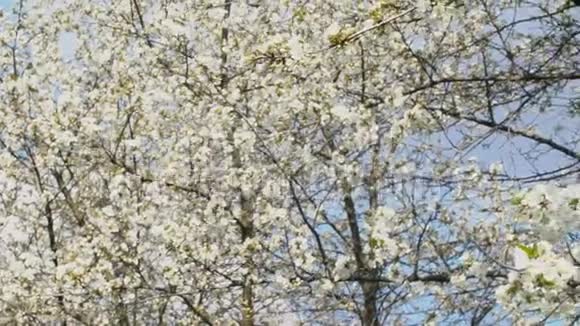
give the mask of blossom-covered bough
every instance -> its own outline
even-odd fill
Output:
[[[265,324],[460,325],[574,323],[580,321],[580,244],[580,187],[568,181],[580,173],[578,138],[580,9],[568,1],[366,1],[20,0],[0,20],[0,321],[7,324],[128,325],[159,324],[260,325]]]

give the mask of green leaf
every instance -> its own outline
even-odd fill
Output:
[[[382,8],[376,8],[372,10],[371,10],[369,14],[369,17],[376,23],[378,23],[383,20],[383,13],[381,9]]]
[[[379,248],[380,247],[384,245],[384,240],[373,238],[371,237],[369,240],[369,246],[373,249]]]
[[[536,278],[535,282],[539,287],[552,288],[556,286],[555,282],[551,281],[546,279],[543,274],[539,274]]]
[[[293,14],[293,18],[300,22],[303,22],[308,13],[306,9],[304,7],[300,7],[296,9]]]
[[[328,39],[331,45],[334,46],[338,46],[343,45],[348,41],[350,37],[353,33],[353,31],[345,30],[347,31],[341,31],[335,34],[329,36]]]
[[[520,195],[517,195],[513,197],[512,198],[510,201],[511,204],[516,206],[521,204],[523,200],[524,197]]]
[[[512,285],[508,288],[507,293],[507,294],[512,296],[514,295],[523,288],[523,286],[521,282],[517,280],[515,281],[514,281]]]
[[[579,198],[575,198],[571,200],[570,200],[568,204],[570,208],[574,210],[578,210],[578,206],[580,202],[580,200]]]
[[[532,245],[532,247],[529,247],[522,244],[517,244],[516,246],[521,250],[531,259],[535,259],[539,257],[540,257],[540,253],[539,249],[536,244]]]

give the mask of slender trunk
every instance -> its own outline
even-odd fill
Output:
[[[352,239],[352,248],[357,267],[357,276],[361,279],[358,281],[363,293],[363,301],[364,310],[362,313],[361,319],[363,326],[378,326],[377,305],[377,300],[378,284],[373,279],[375,275],[374,269],[369,269],[365,261],[360,231],[358,224],[355,206],[351,195],[352,189],[351,185],[344,179],[342,189],[344,193],[343,201],[344,203]]]
[[[46,203],[45,208],[45,213],[47,224],[47,231],[49,239],[49,245],[53,256],[52,261],[56,271],[59,265],[57,254],[57,245],[55,232],[54,227],[54,220],[52,210],[49,203]],[[63,312],[65,311],[64,295],[59,293],[56,297],[58,304]],[[67,325],[66,320],[63,320],[61,325],[65,326]]]
[[[254,295],[252,275],[255,270],[254,262],[250,254],[245,259],[244,266],[247,271],[243,277],[241,311],[242,317],[241,326],[254,326]],[[254,236],[254,227],[252,219],[253,209],[253,200],[243,193],[241,187],[236,189],[239,195],[240,204],[242,211],[239,222],[241,234],[241,241],[244,242]],[[222,48],[221,59],[221,76],[220,87],[224,90],[228,84],[227,69],[226,65],[228,59],[227,54],[223,49],[227,44],[229,36],[229,29],[223,26],[221,36],[221,44]],[[238,169],[242,168],[242,162],[239,150],[235,148],[233,138],[235,131],[235,127],[231,129],[230,140],[235,149],[232,154],[234,168]],[[224,21],[229,18],[231,10],[231,0],[225,0],[225,8]]]
[[[254,308],[253,285],[252,275],[255,271],[255,265],[251,253],[248,253],[243,264],[247,272],[243,275],[241,311],[242,315],[241,326],[250,326],[254,325]],[[241,215],[238,224],[240,228],[241,238],[242,243],[249,239],[253,238],[255,233],[252,217],[253,211],[253,199],[243,192],[240,186],[235,190],[239,195],[241,210]],[[243,166],[242,165],[240,154],[238,149],[234,149],[232,155],[234,168],[239,169]],[[233,130],[231,142],[233,143]]]
[[[52,257],[52,264],[53,262],[55,273],[59,265],[59,262],[57,254],[58,249],[55,229],[54,222],[54,218],[53,211],[51,207],[49,202],[46,202],[44,208],[44,213],[47,225],[46,228],[48,236],[49,242],[49,247],[51,251]],[[32,170],[35,176],[37,183],[38,189],[41,194],[44,194],[45,190],[41,175],[35,159],[34,153],[28,147],[26,150],[31,160],[32,164]],[[59,294],[56,297],[58,305],[63,313],[65,312],[65,298],[61,291],[60,286],[58,289]],[[67,325],[66,317],[59,323],[63,326]]]
[[[365,326],[379,326],[377,307],[377,294],[379,290],[379,286],[378,282],[374,280],[377,276],[377,272],[375,266],[369,266],[367,262],[363,260],[362,243],[360,246],[361,265],[358,272],[363,275],[363,280],[358,281],[363,293],[364,307],[362,318],[362,324]],[[367,179],[367,184],[369,200],[369,208],[366,214],[374,214],[378,206],[378,200],[379,156],[380,143],[378,141],[381,138],[377,135],[377,143],[373,147],[370,174]],[[359,40],[360,52],[361,84],[361,89],[360,104],[366,106],[366,89],[367,73],[365,51],[363,42]],[[349,208],[353,215],[353,223],[356,223],[356,214],[354,206],[350,197],[351,190],[349,185],[348,191],[351,208]],[[373,261],[374,255],[371,248],[367,261]],[[356,230],[358,233],[358,224]],[[360,241],[360,235],[357,240]]]
[[[247,272],[243,277],[242,302],[242,319],[241,326],[250,326],[254,325],[254,309],[253,284],[252,275],[255,270],[254,262],[250,253],[246,258],[246,261],[244,262]],[[242,212],[242,216],[240,222],[241,234],[242,242],[252,238],[254,235],[254,230],[253,221],[251,220],[253,209],[252,200],[243,194],[241,189],[239,189]],[[234,154],[237,158],[235,165],[241,165],[239,158],[239,155],[236,150]]]
[[[379,326],[377,310],[376,304],[377,300],[378,284],[374,281],[363,281],[359,283],[362,288],[364,300],[364,308],[362,322],[362,326]]]

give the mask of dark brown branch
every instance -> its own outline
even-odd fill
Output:
[[[438,111],[450,117],[462,120],[473,122],[480,125],[497,130],[510,134],[521,136],[552,148],[576,160],[580,160],[580,153],[579,153],[548,138],[543,137],[533,132],[518,129],[502,124],[482,119],[472,116],[463,115],[457,112],[443,109],[431,108],[427,109],[433,111]]]
[[[539,75],[532,74],[519,76],[502,76],[500,75],[492,76],[457,78],[445,78],[437,80],[434,80],[430,82],[403,93],[405,95],[411,95],[424,90],[429,89],[442,84],[453,83],[470,83],[493,82],[515,82],[534,81],[538,82],[543,81],[552,81],[575,80],[580,80],[580,74],[576,73],[571,73],[569,74]]]

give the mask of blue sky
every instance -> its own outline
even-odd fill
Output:
[[[495,136],[490,139],[488,148],[480,147],[473,151],[470,156],[474,156],[478,158],[480,163],[483,167],[487,167],[491,163],[497,161],[503,162],[506,169],[510,174],[521,175],[534,174],[534,169],[526,164],[523,158],[517,154],[517,149],[527,149],[532,143],[521,139],[510,141],[506,138],[502,136]],[[561,135],[572,136],[567,133],[559,135],[553,133],[553,128],[557,125],[562,125],[568,131],[576,130],[576,124],[577,120],[571,119],[570,119],[559,112],[542,117],[545,121],[543,133],[552,137],[559,141],[564,142],[568,138]],[[537,164],[535,168],[542,170],[550,170],[566,164],[562,156],[552,154],[543,157]],[[16,1],[14,0],[0,0],[0,8],[6,10]],[[559,321],[555,321],[552,325],[558,325],[563,324]],[[65,39],[64,44],[68,44]]]

